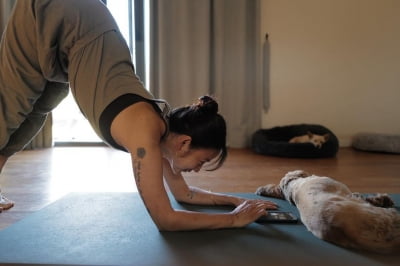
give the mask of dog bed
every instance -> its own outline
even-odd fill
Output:
[[[400,135],[383,134],[373,133],[359,133],[353,137],[352,143],[352,147],[358,150],[376,152],[391,153],[400,154]]]
[[[334,133],[327,128],[321,125],[309,124],[299,124],[297,125],[292,125],[275,127],[268,129],[260,129],[255,132],[252,137],[252,141],[251,145],[254,152],[261,154],[283,157],[308,158],[317,158],[334,157],[339,149],[339,142]],[[329,133],[329,138],[319,149],[310,143],[289,143],[289,140],[294,137],[307,134],[307,132],[311,132],[314,134],[323,135]]]

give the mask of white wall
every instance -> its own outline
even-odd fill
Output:
[[[351,137],[358,132],[371,132],[393,134],[400,134],[400,1],[396,0],[261,0],[261,35],[269,34],[270,59],[269,86],[269,109],[263,113],[263,128],[300,123],[314,123],[324,125],[333,131],[339,139],[341,146],[351,145]]]

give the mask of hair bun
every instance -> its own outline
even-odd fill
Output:
[[[218,103],[212,97],[208,96],[203,96],[198,99],[198,103],[196,105],[200,112],[201,111],[206,114],[214,114],[218,113]]]

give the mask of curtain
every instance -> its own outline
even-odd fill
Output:
[[[150,81],[149,88],[156,97],[165,99],[174,107],[188,104],[194,102],[199,96],[208,94],[216,97],[219,103],[220,111],[227,121],[228,133],[228,146],[233,147],[248,147],[253,132],[260,127],[262,107],[261,51],[259,4],[259,0],[168,0],[152,0],[150,6]]]
[[[37,135],[24,149],[30,149],[45,148],[53,146],[52,135],[52,118],[50,113],[42,129]],[[8,18],[11,13],[15,0],[0,0],[0,33],[2,34],[7,23]]]

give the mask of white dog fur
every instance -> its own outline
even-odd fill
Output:
[[[317,237],[343,247],[380,253],[400,253],[400,213],[394,208],[383,208],[386,207],[393,207],[394,203],[387,194],[379,194],[363,199],[361,195],[357,193],[352,193],[347,186],[328,177],[322,177],[309,174],[301,170],[297,170],[288,173],[282,178],[279,185],[266,185],[257,189],[256,194],[272,197],[282,198],[297,206],[300,213],[301,220],[306,227],[310,231]]]

